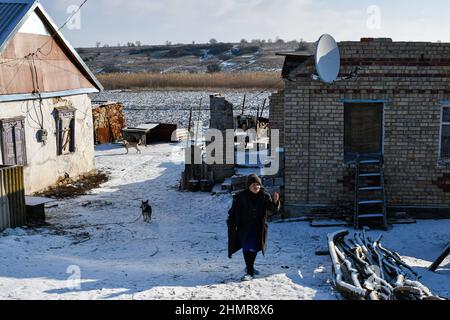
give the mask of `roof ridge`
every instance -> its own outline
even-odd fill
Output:
[[[62,44],[62,49],[66,51],[71,57],[74,64],[83,71],[84,76],[91,81],[98,90],[103,90],[103,86],[101,84],[79,55],[71,44],[66,39],[53,20],[43,7],[39,0],[0,0],[0,54],[2,53],[12,38],[19,30],[33,12],[39,11],[40,18],[48,24],[51,32],[51,37],[59,40]],[[5,19],[8,17],[12,17],[9,19]]]

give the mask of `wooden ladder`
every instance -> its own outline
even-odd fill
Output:
[[[376,225],[381,225],[383,230],[387,230],[387,218],[386,195],[385,189],[384,166],[382,156],[364,157],[358,155],[356,161],[355,190],[354,228],[361,229],[363,225],[373,226]]]

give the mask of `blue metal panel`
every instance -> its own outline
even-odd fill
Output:
[[[438,102],[441,104],[444,105],[449,105],[450,104],[450,100],[442,100]]]
[[[18,27],[20,27],[20,23],[29,12],[31,7],[36,3],[36,0],[6,0],[0,1],[0,53],[4,48],[5,46]]]

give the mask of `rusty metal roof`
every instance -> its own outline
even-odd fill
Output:
[[[287,52],[278,52],[275,54],[279,56],[283,56],[287,57],[289,56],[298,57],[309,57],[314,55],[314,52],[311,50],[306,50],[302,51],[298,51],[292,52],[293,51]]]
[[[0,2],[0,52],[2,51],[10,39],[20,27],[26,19],[30,13],[32,8],[36,6],[38,1],[32,0],[5,0]]]

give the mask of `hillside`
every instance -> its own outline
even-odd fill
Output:
[[[135,46],[84,48],[78,48],[77,50],[83,59],[95,74],[99,74],[124,72],[128,73],[149,72],[163,73],[186,72],[193,73],[213,71],[234,72],[255,72],[278,71],[282,69],[283,57],[275,55],[277,52],[290,51],[296,51],[301,46],[310,47],[314,44],[305,43],[301,45],[296,41],[283,43],[241,43],[189,44],[149,46]]]

